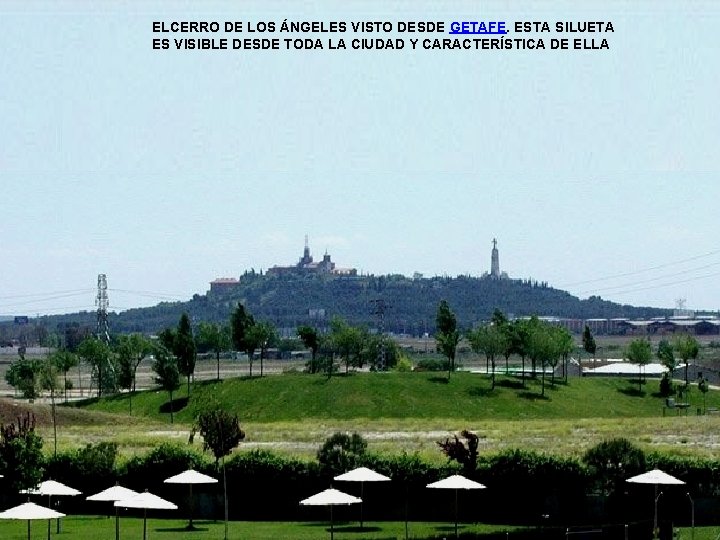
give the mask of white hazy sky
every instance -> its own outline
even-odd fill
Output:
[[[339,266],[353,266],[365,273],[481,274],[489,268],[492,237],[497,237],[502,269],[514,277],[533,277],[582,297],[594,294],[623,303],[669,307],[683,297],[691,308],[720,309],[719,171],[720,3],[714,1],[496,2],[184,2],[164,1],[48,2],[4,0],[0,5],[0,258],[0,315],[54,313],[93,309],[97,274],[107,273],[111,309],[120,310],[204,293],[213,278],[297,262],[307,233],[315,258],[327,249]],[[514,21],[612,21],[615,33],[590,36],[609,39],[610,51],[152,51],[152,21],[276,21],[286,19],[298,21],[505,21],[512,31]]]

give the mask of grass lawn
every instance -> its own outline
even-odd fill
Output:
[[[248,522],[236,521],[229,523],[228,539],[278,540],[282,539],[305,540],[316,540],[330,537],[330,522]],[[218,539],[224,538],[224,523],[220,521],[195,521],[196,531],[185,531],[187,521],[174,519],[148,519],[147,528],[148,540],[171,540],[178,538],[189,540]],[[62,531],[59,535],[55,534],[55,523],[52,524],[52,538],[79,540],[112,539],[115,534],[115,522],[113,518],[90,516],[70,516],[62,519]],[[365,529],[360,532],[358,523],[341,522],[335,524],[335,539],[340,540],[405,539],[405,522],[370,522],[365,524]],[[408,526],[409,538],[445,537],[454,534],[454,523],[430,523],[410,522]],[[7,540],[27,540],[27,522],[13,521],[0,521],[0,538]],[[120,523],[120,539],[142,539],[142,518],[121,518]],[[471,524],[459,524],[459,531],[483,532],[510,531],[516,528],[493,525]],[[31,527],[31,539],[36,540],[47,540],[47,521],[33,521]]]
[[[657,395],[659,381],[649,380],[639,393],[637,383],[625,378],[573,378],[568,385],[546,381],[545,396],[541,396],[541,380],[527,380],[524,387],[516,377],[498,376],[496,388],[491,391],[489,378],[485,375],[459,372],[452,375],[449,383],[444,373],[362,373],[335,376],[328,380],[321,375],[298,374],[234,379],[196,383],[189,398],[184,387],[175,394],[173,403],[176,421],[191,423],[197,411],[215,402],[238,414],[244,422],[275,422],[311,419],[334,419],[455,418],[465,420],[509,420],[662,417],[664,400]],[[169,420],[169,393],[162,391],[144,391],[133,397],[133,414],[156,420]],[[91,410],[127,414],[129,409],[128,396],[121,394],[111,397],[83,402],[79,405]],[[703,407],[703,396],[698,390],[690,393],[691,412]],[[720,407],[720,392],[712,391],[706,395],[706,406]]]
[[[444,461],[435,442],[467,428],[481,435],[480,452],[490,453],[513,447],[576,456],[603,440],[622,435],[647,450],[661,450],[683,455],[713,456],[720,442],[720,415],[696,416],[696,408],[703,408],[703,395],[694,388],[690,394],[688,415],[670,411],[663,417],[663,399],[657,395],[658,380],[649,380],[640,394],[634,381],[623,378],[572,378],[568,384],[547,385],[545,398],[540,398],[540,380],[528,381],[524,388],[516,378],[499,375],[496,389],[491,392],[488,376],[459,372],[447,383],[443,373],[361,373],[327,379],[318,375],[288,374],[249,379],[240,378],[194,384],[189,400],[184,385],[175,395],[175,423],[170,425],[167,391],[139,391],[133,398],[133,417],[128,415],[128,396],[119,395],[60,408],[62,418],[68,418],[59,430],[59,449],[75,448],[89,442],[116,441],[123,456],[145,452],[164,440],[185,444],[196,411],[214,402],[238,414],[247,436],[240,449],[264,448],[312,459],[321,443],[336,431],[357,431],[368,439],[370,451],[383,453],[418,452],[426,458]],[[712,389],[705,397],[707,407],[720,407],[720,392]],[[47,448],[51,448],[52,428],[45,420],[40,428]],[[74,419],[80,412],[85,419],[78,423]],[[110,417],[114,430],[106,429]]]
[[[305,540],[321,540],[329,537],[329,522],[251,522],[235,521],[229,523],[228,539],[278,540],[282,539]],[[171,540],[178,538],[189,540],[222,539],[224,535],[224,525],[222,521],[195,521],[197,530],[191,531],[184,530],[188,521],[175,519],[148,519],[147,528],[148,540]],[[80,540],[113,539],[115,532],[115,522],[113,518],[93,516],[69,516],[62,519],[62,531],[59,535],[55,533],[55,523],[52,524],[52,538]],[[361,532],[357,522],[339,522],[334,524],[336,540],[388,540],[405,538],[405,522],[370,522],[365,524],[365,529]],[[409,522],[408,527],[408,538],[451,538],[454,534],[454,522]],[[7,540],[25,540],[27,536],[27,522],[13,521],[0,521],[0,538]],[[142,539],[143,520],[136,517],[122,517],[120,523],[120,539]],[[513,531],[519,527],[496,525],[470,524],[459,523],[459,532],[487,533]],[[694,540],[716,540],[720,532],[720,526],[695,527]],[[47,521],[32,521],[30,537],[34,540],[47,540]],[[678,540],[691,540],[693,531],[688,527],[679,529]]]

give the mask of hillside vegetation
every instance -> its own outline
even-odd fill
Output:
[[[162,303],[153,307],[132,309],[110,316],[110,326],[114,332],[154,332],[176,325],[181,314],[186,311],[193,320],[212,321],[227,321],[232,311],[240,301],[257,320],[266,320],[281,328],[294,328],[303,323],[325,328],[333,316],[339,316],[352,324],[364,324],[374,328],[377,324],[372,301],[381,298],[386,302],[385,329],[390,332],[418,335],[435,332],[434,323],[438,303],[445,298],[456,314],[461,327],[468,328],[490,317],[495,307],[512,316],[549,315],[580,319],[619,317],[638,318],[668,315],[669,310],[621,305],[597,297],[581,300],[567,292],[530,280],[497,280],[466,276],[413,279],[398,275],[384,276],[363,276],[348,278],[330,278],[326,276],[269,276],[250,273],[241,277],[239,285],[223,294],[196,295],[187,302]],[[95,326],[95,312],[41,317],[43,324],[49,329],[68,324]]]

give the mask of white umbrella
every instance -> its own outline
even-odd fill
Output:
[[[27,520],[27,524],[28,540],[30,540],[31,531],[30,526],[30,521],[40,519],[50,519],[63,517],[65,514],[43,507],[31,502],[27,502],[18,506],[17,506],[0,513],[0,519],[4,519]]]
[[[364,482],[390,481],[390,478],[365,467],[359,467],[348,472],[334,477],[335,481],[343,481],[360,482],[361,488],[361,500],[363,497]],[[360,506],[360,528],[363,529],[363,504],[361,501]]]
[[[52,480],[47,480],[40,483],[36,488],[32,488],[25,490],[21,490],[21,493],[25,493],[31,495],[64,496],[72,496],[81,495],[80,491],[59,482]]]
[[[330,506],[331,525],[330,536],[331,540],[334,538],[333,514],[332,509],[334,505],[347,505],[361,503],[361,499],[332,488],[330,488],[299,502],[301,505],[310,506]]]
[[[109,502],[114,502],[120,500],[127,499],[138,495],[138,493],[132,490],[119,485],[115,485],[96,494],[87,497],[86,500],[90,501]],[[116,540],[119,540],[119,517],[118,508],[115,506],[115,518]]]
[[[483,484],[470,480],[461,475],[453,475],[442,480],[431,483],[426,486],[427,488],[446,489],[453,489],[455,493],[455,537],[458,538],[458,490],[481,489],[486,488]]]
[[[117,507],[143,509],[144,511],[143,534],[143,540],[146,540],[146,531],[147,509],[169,510],[176,510],[177,506],[174,504],[146,491],[133,497],[115,502],[113,505]]]
[[[178,484],[189,484],[190,512],[189,523],[187,529],[192,531],[193,527],[193,499],[192,488],[193,484],[206,484],[217,483],[218,480],[210,476],[203,474],[191,469],[190,469],[166,479],[163,483]]]
[[[72,496],[81,495],[80,491],[59,482],[52,480],[47,480],[40,483],[36,488],[32,488],[20,491],[20,493],[35,495],[48,496],[48,506],[51,506],[51,496]],[[57,533],[60,534],[60,522],[58,518],[57,525]],[[50,540],[50,521],[48,521],[48,540]]]
[[[628,483],[653,484],[655,488],[654,507],[653,536],[657,539],[658,529],[658,523],[657,504],[659,497],[662,493],[658,494],[658,484],[669,485],[681,485],[686,483],[670,475],[659,469],[654,469],[652,470],[632,477],[626,480]]]

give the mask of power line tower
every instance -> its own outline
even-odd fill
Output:
[[[109,344],[110,340],[108,318],[108,309],[109,303],[108,299],[106,274],[99,274],[98,276],[96,301],[97,311],[97,319],[96,338]]]

